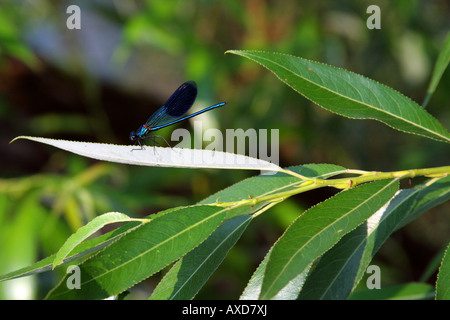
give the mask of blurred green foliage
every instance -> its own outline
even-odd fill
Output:
[[[143,216],[169,207],[192,204],[213,193],[253,174],[249,172],[137,167],[92,162],[71,154],[22,141],[7,145],[16,135],[31,135],[128,144],[128,134],[144,121],[182,81],[195,80],[199,86],[198,109],[220,101],[228,101],[227,108],[208,114],[204,125],[225,129],[280,129],[279,154],[281,167],[309,163],[330,163],[356,169],[385,171],[447,165],[450,154],[445,145],[425,138],[399,133],[380,123],[345,119],[318,108],[281,83],[270,72],[245,59],[223,53],[229,49],[255,49],[284,52],[345,68],[395,88],[420,103],[425,95],[432,68],[449,28],[449,4],[443,1],[268,1],[258,0],[236,1],[92,1],[79,3],[82,13],[82,30],[67,30],[66,23],[68,1],[4,1],[0,6],[0,120],[1,131],[0,226],[0,273],[11,271],[53,253],[71,233],[96,215],[110,211],[119,211],[132,216]],[[236,298],[268,249],[290,222],[306,208],[332,195],[332,190],[304,194],[275,207],[254,221],[198,298]],[[377,262],[386,270],[386,284],[418,279],[429,261],[449,239],[449,205],[445,203],[395,235],[380,252]],[[16,280],[0,285],[0,298],[39,298],[46,294],[35,289],[49,288],[56,280],[47,275],[38,279]],[[450,77],[446,73],[426,109],[448,127],[450,121]],[[366,9],[369,4],[379,4],[382,14],[381,30],[368,30],[365,25]],[[148,287],[138,286],[135,295],[139,296],[139,290],[150,291],[158,279],[149,279]],[[161,132],[167,138],[172,128]]]

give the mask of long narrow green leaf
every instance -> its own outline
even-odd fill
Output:
[[[441,265],[442,260],[445,253],[446,248],[442,249],[442,250],[435,254],[426,267],[421,276],[419,279],[419,282],[425,282],[429,280],[433,275],[435,273],[439,270],[439,266]]]
[[[446,250],[440,267],[438,276],[436,284],[436,300],[450,300],[450,242]]]
[[[118,212],[109,212],[96,217],[86,225],[80,228],[73,234],[69,237],[57,253],[53,262],[53,268],[54,268],[63,262],[63,261],[72,250],[82,242],[90,236],[108,224],[122,222],[136,221],[136,219],[133,219],[126,215]]]
[[[339,243],[323,255],[306,281],[299,295],[299,299],[311,300],[320,299],[346,299],[363,276],[373,257],[390,235],[431,208],[440,204],[450,199],[450,177],[445,177],[430,185],[428,181],[414,188],[399,191],[389,203],[371,217],[363,224],[342,238]]]
[[[270,258],[271,250],[269,250],[265,257],[252,276],[240,298],[240,300],[257,300],[260,295],[267,263]],[[278,292],[277,295],[272,298],[274,300],[295,300],[297,297],[308,275],[312,263],[306,267],[304,271],[298,274],[294,279],[290,281],[288,285]]]
[[[409,283],[405,284],[387,287],[379,289],[375,289],[369,290],[369,289],[358,291],[352,294],[349,298],[351,300],[417,300],[432,299],[434,296],[434,289],[431,285],[423,283]]]
[[[78,260],[83,259],[93,254],[107,246],[125,234],[130,230],[140,225],[138,222],[130,222],[130,223],[114,230],[106,234],[85,242],[81,244],[71,251],[67,258],[64,260],[64,264],[71,263],[76,263]],[[44,272],[51,270],[56,254],[53,254],[41,260],[26,267],[4,274],[0,276],[0,282]]]
[[[422,105],[425,108],[434,92],[444,72],[448,66],[450,62],[450,33],[448,33],[442,50],[441,51],[435,65],[429,86],[427,92],[426,96]]]
[[[97,255],[79,265],[81,289],[75,290],[69,289],[66,283],[67,275],[57,287],[48,294],[47,299],[101,299],[118,294],[151,275],[181,257],[204,241],[222,222],[226,214],[226,209],[209,206],[192,206],[173,211],[152,220],[129,232]]]
[[[274,246],[267,264],[259,299],[270,299],[274,297],[295,278],[306,269],[308,265],[333,246],[346,234],[362,223],[383,206],[387,201],[393,197],[398,188],[398,180],[382,180],[366,184],[344,191],[306,211],[303,215],[296,219]]]
[[[240,297],[240,300],[257,300],[261,292],[261,288],[267,263],[270,257],[271,249],[270,249],[263,260],[252,275],[245,289]]]
[[[432,116],[419,105],[393,89],[357,74],[348,71],[312,61],[285,54],[256,51],[249,51],[231,50],[227,52],[248,58],[260,64],[275,74],[278,78],[296,91],[320,106],[330,111],[346,117],[360,119],[374,119],[382,122],[397,130],[420,135],[440,141],[450,143],[450,133]]]
[[[190,252],[176,263],[160,282],[150,297],[153,300],[184,300],[193,299],[198,292],[221,263],[229,251],[235,244],[245,230],[251,220],[251,216],[239,216],[229,221],[220,227],[205,241],[199,246]]]

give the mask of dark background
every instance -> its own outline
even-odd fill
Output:
[[[220,1],[41,1],[2,1],[0,8],[0,273],[11,271],[54,253],[72,232],[99,214],[115,210],[138,218],[173,206],[194,204],[205,197],[256,173],[245,171],[210,170],[140,167],[98,162],[40,144],[22,140],[8,144],[16,136],[27,135],[129,145],[129,133],[143,123],[183,81],[195,80],[200,88],[194,111],[222,101],[229,104],[202,117],[204,128],[235,129],[279,129],[279,165],[287,166],[311,163],[331,163],[354,169],[388,171],[449,165],[450,153],[447,145],[425,138],[396,131],[377,121],[347,119],[328,112],[308,101],[282,83],[272,74],[253,62],[224,52],[230,49],[254,49],[282,52],[344,68],[391,86],[420,104],[424,99],[433,67],[449,28],[449,5],[447,1]],[[198,297],[211,299],[238,298],[251,275],[270,247],[292,220],[304,210],[334,194],[334,190],[325,189],[293,197],[269,210],[255,220]],[[446,245],[450,236],[449,203],[430,211],[392,236],[380,250],[373,263],[382,267],[382,286],[424,280],[434,284],[436,275],[423,276],[427,266]],[[42,298],[57,280],[53,274],[46,273],[36,279],[31,277],[0,284],[0,298]],[[426,109],[449,128],[450,76],[446,72]],[[376,3],[381,9],[381,30],[370,30],[366,27],[367,7]],[[67,30],[67,8],[72,3],[81,7],[81,30]],[[161,277],[161,273],[138,285],[133,292],[134,298],[146,298]],[[403,182],[403,187],[412,186],[424,180],[419,178]],[[174,127],[157,132],[168,138]],[[192,125],[187,121],[178,125],[192,131]]]

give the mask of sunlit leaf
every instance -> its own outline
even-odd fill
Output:
[[[90,236],[105,226],[105,225],[113,223],[130,221],[137,220],[131,218],[124,214],[117,212],[109,212],[96,217],[91,221],[84,226],[78,229],[75,233],[71,235],[57,253],[53,262],[53,268],[62,263],[62,262],[73,249]]]
[[[272,299],[295,278],[307,269],[310,264],[334,245],[346,234],[362,223],[383,206],[387,201],[393,197],[398,188],[398,180],[382,180],[366,184],[344,191],[329,199],[320,203],[308,210],[293,222],[272,248],[271,256],[267,264],[259,299]]]
[[[337,68],[324,64],[285,54],[256,51],[231,50],[227,52],[243,56],[260,64],[272,72],[282,81],[299,93],[325,109],[346,117],[358,119],[374,119],[382,122],[398,130],[420,135],[440,141],[450,143],[450,133],[432,116],[419,105],[395,90],[370,79],[343,69]]]
[[[150,276],[181,257],[204,241],[221,223],[225,216],[226,209],[209,206],[194,206],[177,209],[154,219],[132,230],[98,254],[79,265],[80,275],[80,289],[72,290],[66,284],[67,276],[48,294],[47,299],[101,299],[121,293],[135,284]]]

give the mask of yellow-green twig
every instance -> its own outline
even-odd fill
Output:
[[[270,202],[274,204],[284,200],[293,195],[324,187],[332,187],[340,189],[346,189],[351,188],[363,183],[385,179],[396,178],[400,179],[409,178],[413,178],[418,176],[422,176],[434,178],[441,178],[450,175],[450,166],[446,166],[442,167],[419,169],[415,169],[391,172],[371,172],[356,170],[349,170],[345,172],[349,173],[360,174],[359,176],[334,179],[330,179],[308,178],[298,174],[298,177],[302,180],[299,185],[288,191],[285,191],[263,196],[229,202],[218,202],[212,203],[209,205],[222,207],[235,208],[245,206],[253,206],[261,202]],[[432,179],[431,183],[436,181],[438,179]]]

